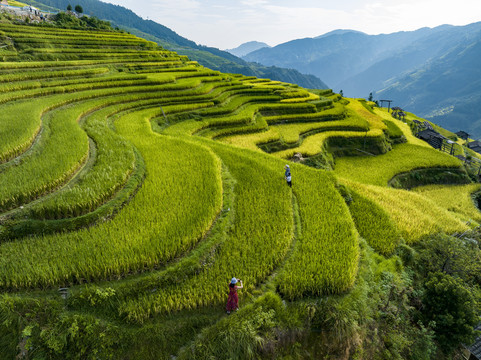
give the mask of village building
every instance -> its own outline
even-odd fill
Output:
[[[481,142],[479,141],[471,141],[473,142],[469,142],[467,145],[468,148],[478,153],[481,153]]]
[[[467,140],[469,138],[470,134],[469,134],[464,131],[459,131],[455,133],[458,137],[464,140]]]
[[[416,136],[421,139],[429,143],[433,148],[437,149],[441,149],[445,137],[440,134],[432,129],[432,126],[431,129],[426,129],[418,132]]]

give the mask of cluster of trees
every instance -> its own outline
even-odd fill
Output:
[[[110,22],[98,19],[97,17],[91,16],[84,16],[78,17],[70,13],[63,12],[59,12],[54,16],[53,20],[56,26],[65,28],[82,29],[89,29],[110,30],[114,30],[111,25]]]
[[[471,344],[477,335],[474,327],[480,323],[481,303],[481,259],[480,242],[481,235],[479,230],[462,239],[452,236],[440,235],[427,240],[422,243],[417,252],[417,258],[413,266],[416,271],[416,276],[415,280],[421,290],[422,310],[418,313],[419,320],[426,324],[430,324],[435,333],[435,337],[441,349],[446,353],[451,353],[462,343]]]
[[[83,13],[83,9],[82,6],[81,6],[77,4],[76,6],[75,4],[75,12],[80,13],[78,14]],[[67,11],[72,11],[72,7],[71,4],[68,4],[67,9],[66,7]]]

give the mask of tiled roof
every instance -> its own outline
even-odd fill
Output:
[[[468,148],[481,147],[481,142],[479,141],[474,141],[470,142],[466,145],[468,145]]]

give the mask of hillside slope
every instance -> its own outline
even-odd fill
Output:
[[[479,112],[478,105],[481,100],[481,69],[478,65],[481,54],[481,31],[480,38],[466,44],[462,44],[451,49],[440,58],[432,61],[417,70],[408,73],[402,77],[386,82],[386,87],[376,93],[377,97],[396,99],[396,103],[425,117],[454,132],[463,130],[471,134],[473,138],[481,137],[481,116]]]
[[[6,18],[0,24],[0,33],[5,43],[0,64],[0,314],[0,358],[100,359],[232,359],[293,357],[314,359],[368,354],[372,358],[399,357],[415,359],[429,347],[432,356],[449,354],[452,347],[471,341],[478,318],[470,283],[416,266],[429,266],[431,254],[423,250],[427,238],[437,245],[445,238],[462,242],[456,251],[474,251],[466,271],[466,281],[479,281],[479,247],[475,252],[475,229],[481,222],[481,215],[470,196],[481,188],[472,180],[478,170],[452,155],[467,155],[465,147],[445,141],[446,151],[439,151],[414,136],[410,127],[418,118],[408,113],[404,122],[362,100],[342,97],[329,90],[307,90],[288,83],[216,72],[145,39],[117,31],[76,30],[14,23]],[[445,292],[427,299],[422,296],[433,280],[414,283],[412,274],[429,277],[430,271],[436,274],[435,284],[449,284],[460,292],[458,307],[469,310],[456,334],[450,330],[451,347],[437,337],[447,329],[431,321],[445,309],[426,311],[430,302],[446,299]],[[238,289],[240,310],[225,314],[228,285],[233,277],[243,279],[244,288]],[[441,234],[467,234],[467,241]],[[286,171],[292,175],[292,186],[286,185]],[[413,303],[420,304],[423,314],[417,313]]]
[[[265,65],[287,66],[318,76],[323,76],[324,80],[334,88],[338,89],[339,84],[360,73],[378,61],[388,58],[399,49],[403,48],[415,40],[425,36],[429,29],[421,29],[415,32],[402,32],[386,35],[380,35],[374,36],[354,31],[335,32],[315,38],[308,38],[290,41],[272,48],[266,48],[255,51],[243,57],[248,61],[255,61]],[[349,92],[350,88],[344,88],[345,93],[352,96],[362,96],[359,94]]]
[[[145,20],[124,7],[106,3],[96,0],[80,0],[76,2],[83,7],[85,13],[93,15],[101,19],[108,20],[113,24],[134,34],[156,42],[165,48],[175,51],[183,55],[187,55],[192,59],[209,68],[227,73],[231,72],[251,76],[265,77],[281,81],[291,82],[307,88],[315,88],[324,89],[329,87],[322,81],[313,75],[305,75],[298,71],[291,69],[281,69],[271,66],[267,67],[259,64],[249,63],[225,51],[200,45],[179,35],[170,29],[151,20]],[[40,8],[63,10],[71,3],[67,0],[33,0],[31,3]]]

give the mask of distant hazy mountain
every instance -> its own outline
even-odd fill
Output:
[[[339,85],[349,79],[366,70],[375,63],[391,56],[401,48],[405,47],[414,41],[426,35],[431,29],[424,28],[413,32],[402,32],[386,35],[378,35],[374,36],[359,32],[345,30],[332,32],[316,38],[308,38],[295,40],[270,48],[264,48],[253,52],[242,58],[248,61],[254,61],[267,66],[275,65],[275,66],[291,68],[320,77],[334,89],[340,91]],[[347,96],[364,96],[364,94],[351,93],[351,89],[343,88],[344,92]]]
[[[224,50],[238,57],[241,57],[246,55],[249,53],[265,47],[271,47],[267,44],[262,42],[252,41],[240,45],[239,47],[232,49],[228,49]]]
[[[305,73],[310,73],[322,78],[336,91],[342,90],[347,97],[366,97],[373,91],[377,99],[392,99],[396,105],[430,119],[451,130],[466,130],[476,137],[481,137],[481,112],[478,105],[481,100],[481,22],[463,26],[444,25],[434,28],[423,28],[416,31],[377,35],[369,35],[357,32],[344,30],[331,32],[320,37],[296,40],[268,49],[262,49],[252,52],[243,58],[249,61],[256,61],[263,64],[294,68]]]
[[[294,83],[307,88],[328,88],[326,84],[318,78],[312,75],[305,75],[294,69],[283,69],[273,66],[267,66],[247,62],[227,52],[215,48],[202,46],[179,35],[170,29],[153,21],[143,19],[124,7],[106,3],[96,0],[76,0],[75,5],[80,5],[86,14],[95,16],[101,19],[110,21],[113,25],[158,43],[165,48],[188,56],[202,65],[218,71],[243,74],[249,76],[265,77],[276,80]],[[75,6],[70,0],[30,0],[29,4],[48,10],[65,10],[69,4]]]
[[[458,45],[450,49],[443,55],[416,70],[388,82],[391,85],[375,94],[375,98],[386,98],[395,100],[397,104],[408,110],[428,118],[441,126],[453,131],[463,130],[469,132],[473,138],[481,138],[481,112],[480,108],[481,98],[481,32],[477,38]]]
[[[395,50],[387,57],[375,62],[368,68],[352,77],[337,84],[338,87],[343,89],[345,94],[350,92],[356,96],[363,96],[373,90],[380,90],[391,84],[393,80],[404,75],[404,73],[411,72],[424,67],[429,63],[443,57],[455,47],[460,46],[468,46],[470,42],[480,37],[481,23],[476,23],[460,27],[445,25],[431,29],[423,29],[424,36],[417,39],[406,45]]]

